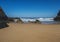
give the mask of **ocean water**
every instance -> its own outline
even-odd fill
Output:
[[[51,19],[45,18],[47,19],[43,18],[43,22],[42,19],[38,19],[41,23],[42,24],[60,24],[60,22],[57,22]],[[27,21],[35,21],[36,19],[37,18],[30,19],[32,18],[21,18],[24,23],[30,23]]]
[[[60,22],[52,21],[41,21],[41,24],[60,24]],[[24,23],[30,23],[28,21],[24,21]]]
[[[60,22],[52,21],[41,21],[42,24],[60,24]]]

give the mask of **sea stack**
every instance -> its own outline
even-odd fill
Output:
[[[56,21],[60,21],[60,9],[57,15],[54,19]]]
[[[6,15],[1,7],[0,8],[0,29],[7,27],[8,27],[7,21],[8,19],[7,15]]]

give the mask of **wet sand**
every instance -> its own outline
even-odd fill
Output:
[[[48,25],[40,24],[25,24],[13,23],[9,23],[9,27],[2,29],[0,29],[0,42],[60,42],[60,24],[52,24]]]

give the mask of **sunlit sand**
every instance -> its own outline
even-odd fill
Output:
[[[60,42],[60,24],[52,24],[48,25],[40,24],[25,24],[13,23],[9,23],[9,27],[1,29],[0,30],[0,42]]]

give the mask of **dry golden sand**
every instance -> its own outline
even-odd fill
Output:
[[[13,23],[9,23],[10,26],[6,28],[2,29],[0,29],[0,42],[60,42],[60,25],[59,24],[53,25],[55,24],[50,25],[36,24],[21,24]]]

